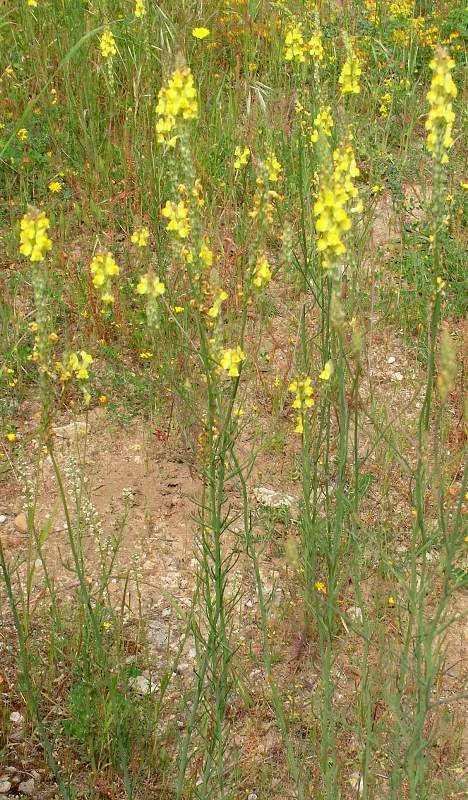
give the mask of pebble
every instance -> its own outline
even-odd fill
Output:
[[[8,517],[6,515],[2,514],[0,514],[0,524],[1,524],[7,521]]]
[[[1,780],[0,783],[0,797],[2,793],[3,794],[7,794],[10,790],[12,785],[10,781],[6,780]]]
[[[14,520],[14,525],[17,531],[24,534],[28,534],[28,526],[26,514],[22,512],[16,516]]]
[[[29,780],[21,782],[18,787],[19,793],[28,796],[33,796],[35,789],[35,782],[33,778],[30,778]]]
[[[138,675],[129,679],[129,686],[140,695],[146,695],[156,691],[157,687],[146,676],[142,675]]]
[[[15,725],[23,725],[24,723],[24,716],[19,712],[15,711],[10,714],[10,721]]]

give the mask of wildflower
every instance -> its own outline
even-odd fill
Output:
[[[201,245],[199,253],[199,257],[200,259],[206,267],[211,267],[213,263],[213,252],[208,246],[207,242],[204,240]]]
[[[286,61],[296,61],[299,63],[305,63],[305,52],[306,50],[302,33],[302,27],[300,23],[294,23],[289,26],[286,34],[285,41],[284,57]]]
[[[208,310],[208,314],[211,318],[216,319],[219,315],[221,309],[222,303],[228,299],[228,295],[225,290],[220,289],[217,293],[214,300],[212,306]]]
[[[51,332],[48,337],[48,338],[51,343],[55,343],[59,340],[59,336],[55,332]]]
[[[168,85],[160,89],[156,109],[158,120],[156,125],[157,139],[158,143],[166,143],[170,146],[174,147],[178,137],[177,128],[181,121],[196,119],[198,115],[197,93],[193,80],[193,76],[189,67],[181,69],[176,69],[169,80]]]
[[[443,164],[448,162],[447,150],[453,145],[452,130],[455,117],[452,107],[452,100],[457,94],[457,89],[451,75],[451,71],[456,64],[444,49],[438,49],[435,58],[431,60],[430,65],[433,75],[430,89],[426,96],[429,106],[429,112],[425,127],[428,132],[427,141],[427,148],[432,155],[433,159]]]
[[[371,192],[374,194],[382,193],[383,189],[382,185],[378,184],[376,184],[371,187]]]
[[[27,5],[31,7],[37,7],[37,0],[27,0]]]
[[[327,589],[325,584],[324,583],[320,581],[316,581],[315,584],[315,589],[320,593],[325,594],[327,593]]]
[[[250,148],[247,146],[242,147],[237,145],[234,152],[235,157],[234,166],[235,169],[239,169],[247,165],[250,157]]]
[[[12,443],[16,441],[16,434],[13,432],[9,432],[6,436],[7,440],[11,443]]]
[[[276,156],[272,150],[267,157],[265,161],[265,165],[268,175],[268,179],[270,183],[274,183],[278,181],[279,176],[282,170],[282,167]]]
[[[317,249],[323,254],[322,261],[324,268],[332,267],[337,258],[346,252],[346,246],[344,242],[344,234],[351,229],[351,221],[349,213],[359,213],[362,209],[362,203],[358,200],[354,206],[350,208],[350,201],[358,196],[358,192],[352,180],[360,174],[355,159],[351,144],[347,144],[337,148],[333,154],[334,169],[332,175],[326,174],[322,177],[322,181],[314,207],[314,214],[316,218],[315,227],[318,234]]]
[[[134,15],[136,18],[140,18],[144,16],[146,13],[146,9],[144,0],[135,0],[135,4]]]
[[[147,246],[148,244],[150,233],[147,228],[143,227],[144,228],[139,228],[134,231],[131,237],[131,242],[142,248]]]
[[[208,28],[204,27],[197,27],[192,30],[192,36],[195,38],[199,40],[203,40],[204,39],[210,35],[210,31]]]
[[[356,94],[360,92],[360,88],[359,79],[362,73],[362,71],[359,60],[352,50],[350,49],[346,60],[344,64],[338,81],[343,94],[350,93]]]
[[[246,355],[238,345],[236,348],[222,348],[221,353],[220,366],[227,372],[230,377],[239,377],[239,367],[245,359]]]
[[[165,293],[165,285],[158,277],[148,273],[141,277],[136,289],[137,293],[143,295],[147,294],[150,299],[155,299]]]
[[[394,608],[395,606],[395,600],[394,596],[390,595],[387,599],[387,604],[389,608]]]
[[[328,138],[330,137],[334,124],[333,118],[331,112],[331,106],[323,107],[315,118],[313,123],[314,127],[311,136],[311,142],[317,142],[319,138],[320,133],[322,133]]]
[[[99,394],[98,400],[99,404],[103,406],[107,404],[108,400],[106,395],[101,394],[100,396]]]
[[[323,369],[319,374],[319,379],[320,379],[326,382],[330,380],[331,376],[333,375],[334,369],[333,363],[331,360],[327,361]]]
[[[62,184],[58,181],[53,181],[49,183],[48,188],[52,193],[56,193],[60,192],[62,188]]]
[[[92,356],[83,350],[78,353],[71,353],[68,360],[68,365],[79,381],[85,381],[89,379],[89,373],[88,368],[93,362]]]
[[[148,360],[153,357],[153,353],[149,351],[142,351],[144,352],[140,352],[139,357],[144,360]]]
[[[101,299],[104,304],[110,305],[114,302],[114,298],[111,292],[111,278],[119,274],[120,270],[113,257],[111,251],[97,253],[93,258],[90,265],[90,271],[93,277],[92,280],[94,287],[100,291],[101,295]]]
[[[308,50],[311,55],[318,61],[322,61],[325,53],[322,42],[322,34],[319,28],[312,34],[312,35],[307,45]]]
[[[307,376],[295,378],[288,387],[289,392],[295,395],[292,407],[298,411],[296,429],[295,427],[295,432],[302,434],[304,429],[303,427],[304,415],[305,411],[313,406],[315,401],[313,395],[314,391],[312,385],[311,378]]]
[[[116,44],[115,39],[111,30],[110,29],[106,29],[101,36],[99,44],[102,56],[106,59],[114,56],[117,52]]]
[[[29,134],[27,129],[25,128],[20,128],[17,132],[17,137],[19,141],[24,142],[28,140]]]
[[[264,254],[260,254],[258,258],[254,269],[254,273],[253,282],[256,287],[260,288],[266,284],[271,280],[272,275],[270,267],[268,262]]]
[[[39,262],[43,261],[45,253],[51,250],[52,246],[52,242],[47,235],[47,231],[50,226],[50,223],[44,212],[40,212],[33,208],[31,208],[23,217],[20,224],[20,253],[26,256],[33,262]]]
[[[182,239],[187,238],[191,229],[188,213],[188,209],[182,199],[178,204],[177,204],[168,200],[161,212],[162,216],[169,220],[165,230],[173,231]]]

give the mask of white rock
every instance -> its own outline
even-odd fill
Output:
[[[362,623],[363,619],[362,609],[358,606],[353,606],[347,609],[347,613],[350,619],[356,622]]]
[[[389,356],[387,360],[387,363],[391,364],[395,362],[395,360],[396,360],[394,356]]]
[[[7,794],[10,790],[12,785],[11,782],[5,779],[0,781],[0,794]]]
[[[35,782],[33,778],[30,778],[29,780],[21,782],[18,787],[19,793],[28,796],[33,796],[35,789]]]
[[[58,437],[67,440],[82,438],[87,434],[87,426],[85,421],[77,420],[67,425],[54,427],[52,432]]]
[[[289,495],[281,493],[266,487],[254,487],[253,492],[254,498],[261,504],[271,508],[290,507],[295,502],[295,498]]]
[[[8,517],[6,515],[2,514],[0,514],[0,524],[1,524],[7,521]]]
[[[22,512],[16,516],[14,520],[14,525],[17,531],[24,534],[28,534],[28,524],[26,514]]]
[[[157,688],[146,676],[142,675],[138,675],[129,679],[129,686],[140,695],[146,695],[151,693],[157,690]]]
[[[15,711],[10,714],[10,720],[13,724],[18,726],[24,724],[24,716],[19,712]]]

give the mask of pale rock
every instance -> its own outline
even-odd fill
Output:
[[[347,609],[347,613],[350,619],[355,622],[362,623],[363,619],[362,609],[358,606],[353,606]]]
[[[85,421],[77,420],[67,425],[54,427],[53,432],[56,436],[65,440],[74,440],[85,437],[88,429]]]
[[[290,495],[278,492],[272,489],[265,487],[255,487],[253,490],[253,495],[257,502],[264,506],[272,508],[291,507],[295,501],[295,498]]]
[[[133,677],[129,678],[129,685],[134,691],[143,696],[149,694],[156,691],[157,687],[144,675],[140,674],[140,675]]]
[[[14,525],[17,531],[24,534],[28,534],[28,524],[26,514],[22,512],[16,516],[14,520]]]
[[[2,794],[7,794],[10,790],[12,785],[11,782],[5,779],[0,781],[0,797],[1,795]]]
[[[35,789],[35,782],[33,778],[29,778],[31,779],[24,781],[19,784],[18,789],[19,793],[26,796],[33,796]]]

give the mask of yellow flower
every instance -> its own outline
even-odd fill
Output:
[[[12,443],[15,442],[16,438],[16,434],[13,432],[9,432],[6,436],[7,440]]]
[[[78,353],[71,353],[68,360],[68,365],[79,381],[84,381],[89,379],[88,367],[93,363],[93,359],[91,355],[82,350]]]
[[[49,183],[48,188],[52,193],[56,193],[60,192],[62,188],[62,184],[58,181],[53,181]]]
[[[395,605],[395,600],[394,596],[390,595],[387,599],[387,603],[388,607],[393,608]]]
[[[295,432],[302,434],[303,430],[304,414],[306,410],[312,408],[314,404],[313,390],[311,378],[308,376],[302,376],[294,379],[289,386],[288,391],[295,396],[291,406],[298,411]]]
[[[228,299],[228,294],[224,290],[220,289],[215,297],[212,305],[207,312],[210,317],[214,319],[218,317],[221,309],[222,303]]]
[[[106,395],[101,394],[100,396],[99,394],[98,400],[99,404],[104,406],[105,405],[107,404],[108,400],[106,396]]]
[[[157,138],[158,143],[165,143],[172,147],[175,146],[180,130],[180,123],[198,118],[198,111],[197,92],[194,85],[193,76],[189,67],[181,69],[176,69],[172,74],[167,86],[161,88],[158,95],[158,102],[156,108],[158,119],[156,126]]]
[[[315,584],[315,589],[320,593],[325,594],[327,593],[327,589],[325,584],[324,583],[320,581],[316,581]]]
[[[105,58],[113,57],[117,52],[116,44],[115,39],[111,30],[110,29],[106,29],[101,36],[99,44],[102,56]]]
[[[150,233],[147,228],[139,228],[134,231],[131,237],[131,242],[142,248],[147,246],[148,244]]]
[[[25,128],[20,128],[17,132],[17,137],[19,141],[24,142],[28,140],[29,134],[27,129]]]
[[[239,169],[247,165],[250,157],[250,148],[247,146],[237,146],[234,152],[235,156],[234,167],[235,169]]]
[[[274,152],[270,152],[265,161],[265,166],[268,174],[268,178],[270,183],[274,183],[278,181],[279,176],[282,170],[282,167],[276,156]]]
[[[206,267],[211,267],[213,263],[213,252],[208,246],[205,240],[204,240],[201,245],[199,253],[199,257]]]
[[[314,127],[311,136],[311,141],[316,142],[318,141],[320,133],[323,133],[326,137],[330,137],[334,124],[333,118],[331,112],[331,106],[322,107],[319,113],[315,118],[313,123]]]
[[[357,198],[358,192],[352,181],[359,173],[351,144],[347,143],[334,151],[333,156],[334,168],[332,173],[323,173],[316,201],[313,208],[316,219],[315,228],[318,235],[317,250],[322,254],[322,264],[325,269],[331,268],[338,258],[346,252],[346,246],[344,242],[344,234],[351,229],[351,221],[349,213],[359,213],[362,209],[362,204],[359,200],[351,207],[350,201]]]
[[[260,288],[266,284],[271,280],[272,275],[270,267],[268,262],[264,254],[260,254],[257,260],[254,270],[254,275],[253,282],[256,287]]]
[[[136,0],[135,3],[134,15],[136,18],[140,18],[144,16],[146,13],[146,9],[144,0]]]
[[[203,40],[204,39],[210,35],[210,31],[208,28],[204,27],[197,27],[192,30],[192,36],[195,38],[199,40]]]
[[[356,94],[360,92],[360,88],[359,79],[362,73],[362,71],[359,60],[350,48],[346,61],[345,61],[338,81],[343,94],[350,93]]]
[[[220,366],[226,371],[230,377],[239,377],[239,367],[245,359],[246,355],[238,345],[236,348],[222,348],[221,353]]]
[[[111,305],[115,300],[111,292],[112,278],[119,274],[120,270],[113,257],[111,251],[97,253],[93,258],[90,265],[90,271],[93,277],[92,280],[94,287],[100,291],[102,302],[107,305]]]
[[[324,381],[329,381],[332,375],[333,375],[334,369],[333,363],[330,359],[329,361],[327,361],[323,369],[320,373],[319,378]]]
[[[52,242],[48,237],[46,231],[50,228],[50,223],[44,212],[40,212],[33,208],[31,208],[23,217],[20,224],[20,253],[26,256],[33,262],[42,262],[45,254],[52,249]]]
[[[182,239],[187,238],[191,229],[188,213],[188,209],[182,199],[178,204],[177,204],[168,200],[161,212],[162,216],[169,220],[166,230],[173,231]]]
[[[318,28],[311,37],[307,45],[308,51],[313,57],[319,61],[323,60],[325,54],[322,42],[322,32]]]
[[[37,7],[37,0],[27,0],[27,5],[31,7]]]
[[[296,61],[297,63],[301,63],[305,62],[305,53],[306,49],[302,32],[302,25],[299,23],[293,23],[288,29],[286,33],[285,42],[284,57],[286,61]]]
[[[448,162],[448,156],[447,151],[453,144],[452,132],[455,115],[452,108],[452,98],[457,97],[457,89],[450,73],[456,64],[444,49],[439,48],[434,58],[430,63],[430,67],[433,72],[431,86],[426,96],[429,106],[429,112],[425,127],[428,132],[427,141],[427,148],[432,155],[433,159],[443,164]]]
[[[166,289],[164,283],[156,276],[155,276],[148,273],[141,277],[136,289],[137,293],[144,295],[147,294],[149,298],[154,299],[164,294]]]

